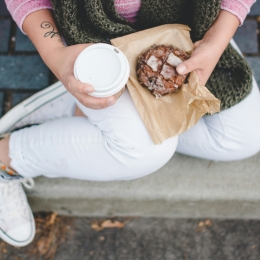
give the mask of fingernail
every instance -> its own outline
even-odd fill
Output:
[[[184,73],[186,69],[185,65],[182,64],[177,67],[177,72],[181,74],[182,73]]]
[[[115,99],[108,99],[107,102],[108,106],[111,106],[115,104],[116,103]]]
[[[94,91],[94,88],[90,86],[89,86],[85,88],[85,91],[86,93],[90,93]]]

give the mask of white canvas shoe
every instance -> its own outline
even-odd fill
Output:
[[[0,134],[1,134],[15,130],[16,128],[20,128],[29,125],[38,124],[58,118],[64,117],[73,116],[75,105],[75,100],[73,96],[68,92],[61,82],[58,82],[37,93],[28,98],[14,107],[3,116],[0,120]]]
[[[33,239],[35,235],[35,223],[33,215],[29,205],[24,191],[22,187],[22,184],[29,189],[33,188],[34,184],[33,180],[29,178],[24,178],[9,180],[7,180],[1,176],[0,183],[0,238],[9,244],[14,246],[21,247],[28,245]]]

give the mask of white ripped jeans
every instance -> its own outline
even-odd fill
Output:
[[[212,116],[201,118],[195,126],[178,137],[174,137],[166,140],[160,145],[154,145],[135,107],[127,89],[115,105],[101,110],[91,110],[77,102],[79,107],[87,117],[73,117],[60,119],[17,131],[10,135],[10,154],[12,167],[25,177],[34,177],[42,175],[48,177],[65,177],[84,180],[102,181],[127,180],[143,177],[159,169],[177,152],[206,159],[220,161],[240,160],[252,156],[260,151],[260,95],[258,87],[254,79],[252,92],[243,101],[229,109]]]

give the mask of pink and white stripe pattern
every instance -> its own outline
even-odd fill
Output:
[[[41,1],[33,0],[5,0],[8,9],[14,20],[23,32],[22,27],[23,22],[26,17],[26,16],[35,11],[43,9],[52,9],[52,4],[51,6],[50,0],[39,0]]]
[[[222,10],[225,10],[233,14],[239,19],[240,23],[240,25],[242,25],[247,15],[250,11],[251,6],[257,1],[255,0],[222,0],[221,7]]]
[[[130,22],[134,22],[141,5],[141,0],[114,0],[115,8],[118,14],[125,19]]]

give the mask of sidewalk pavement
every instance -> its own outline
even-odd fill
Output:
[[[52,225],[47,225],[48,218],[42,217],[36,214],[37,232],[33,243],[26,247],[22,248],[15,248],[0,242],[1,260],[95,260],[260,260],[260,241],[259,236],[260,222],[253,220],[244,220],[176,219],[154,218],[119,218],[113,219],[125,225],[121,228],[107,228],[100,231],[93,230],[93,224],[102,223],[106,219],[95,218],[67,217],[59,216],[54,220]]]
[[[210,217],[233,218],[260,218],[260,153],[249,159],[238,162],[220,163],[179,155],[175,155],[170,162],[156,173],[142,179],[129,182],[120,182],[104,183],[86,182],[64,179],[56,179],[36,178],[36,189],[27,195],[34,211],[45,210],[55,210],[63,214],[86,215],[92,216],[133,215],[173,217]],[[27,36],[23,35],[14,23],[5,7],[4,1],[0,0],[0,115],[4,114],[12,107],[34,93],[46,87],[55,81],[55,77],[45,65]],[[260,9],[259,0],[253,7],[243,26],[239,28],[234,38],[253,70],[257,81],[260,87],[260,51],[259,47]]]

